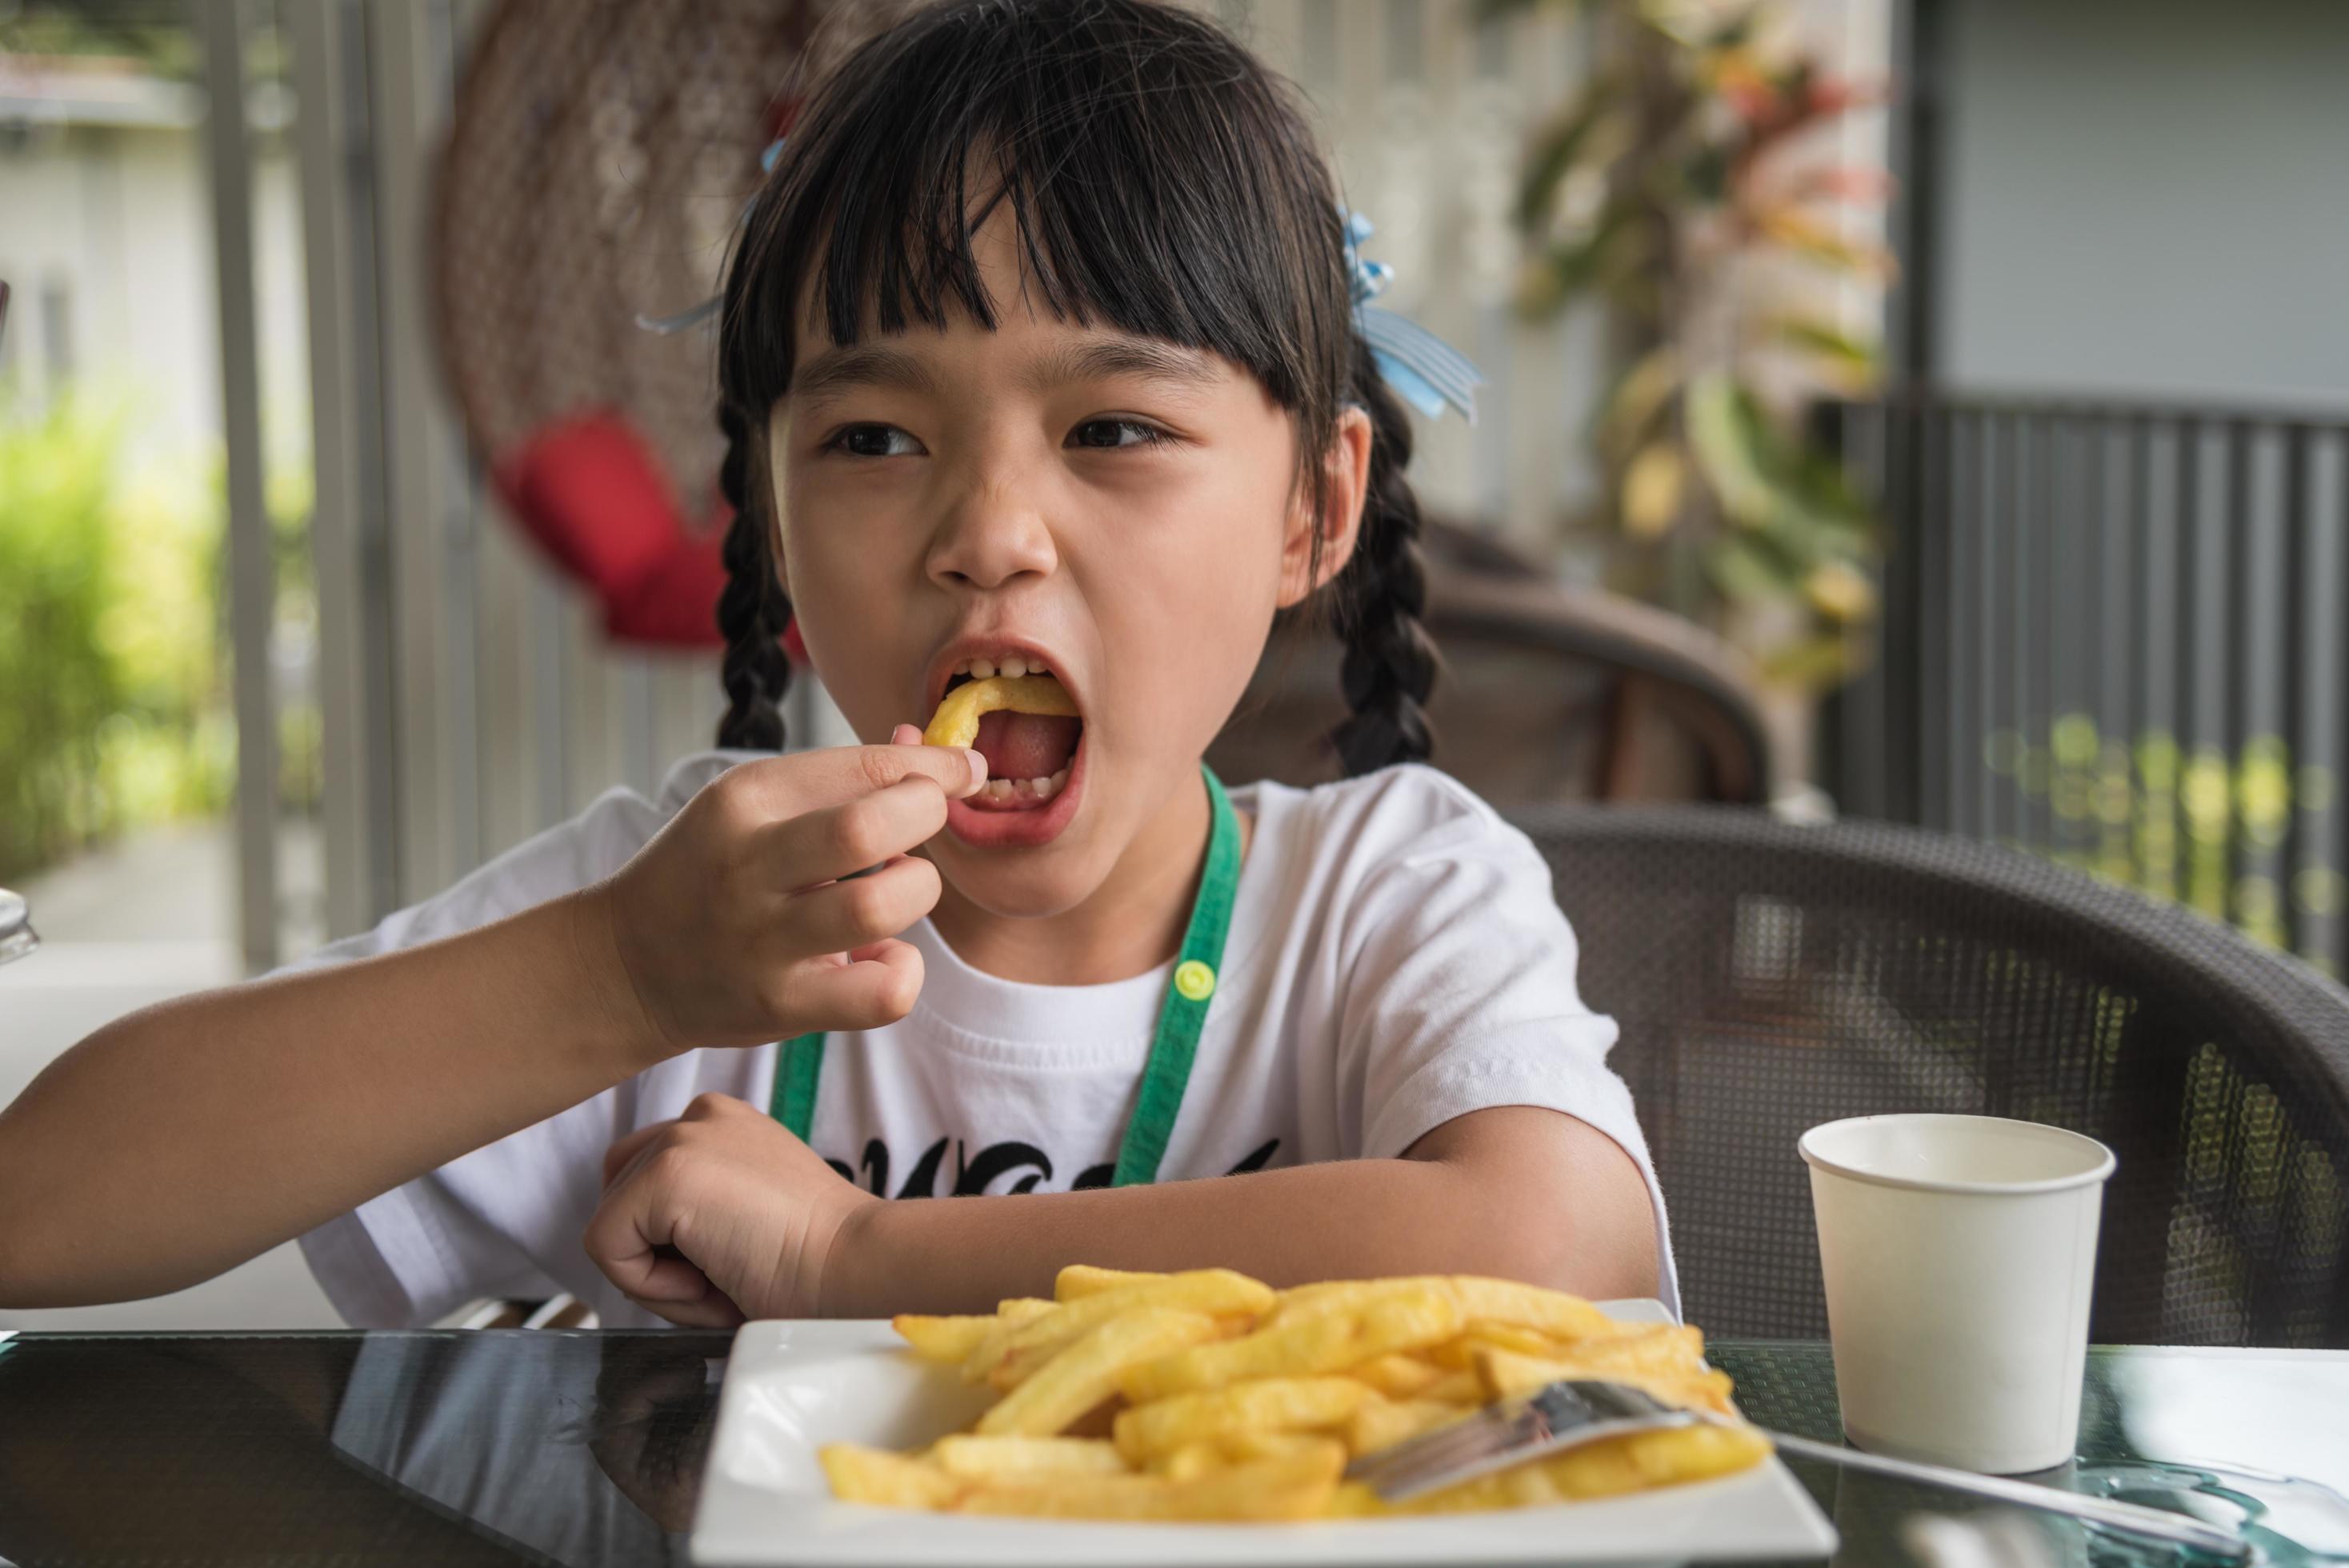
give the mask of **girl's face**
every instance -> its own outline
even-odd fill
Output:
[[[1349,409],[1328,459],[1331,491],[1318,572],[1311,565],[1314,518],[1297,477],[1294,421],[1249,374],[1216,356],[1060,319],[1021,287],[1020,253],[1005,203],[973,241],[999,324],[991,332],[957,313],[943,332],[922,325],[839,349],[804,304],[792,391],[773,408],[769,438],[783,571],[802,636],[827,687],[862,739],[884,741],[899,723],[925,726],[951,679],[976,660],[1019,659],[1055,675],[1076,702],[1081,723],[994,720],[981,742],[1015,773],[1051,766],[1075,730],[1067,785],[1040,803],[956,802],[931,855],[962,894],[994,914],[1043,916],[1071,910],[1103,886],[1133,847],[1196,800],[1196,764],[1250,680],[1276,608],[1299,602],[1341,566],[1352,544],[1371,447],[1367,417]]]

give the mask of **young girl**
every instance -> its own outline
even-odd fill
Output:
[[[1430,681],[1406,419],[1361,332],[1333,182],[1287,88],[1206,19],[1148,0],[964,0],[919,13],[859,49],[808,104],[749,216],[726,280],[719,350],[730,531],[721,750],[681,761],[655,800],[622,791],[290,975],[154,1008],[102,1029],[45,1073],[0,1121],[0,1302],[55,1305],[177,1289],[297,1234],[329,1297],[356,1324],[426,1324],[476,1295],[576,1293],[609,1324],[988,1309],[1075,1261],[1143,1269],[1226,1264],[1274,1282],[1434,1270],[1511,1275],[1598,1296],[1675,1295],[1660,1201],[1624,1085],[1603,1064],[1615,1030],[1576,995],[1574,941],[1531,843],[1424,758]],[[1328,615],[1346,642],[1342,783],[1225,790],[1200,765],[1287,608]],[[864,747],[779,757],[786,615]],[[921,743],[916,726],[964,686],[1008,705],[980,719],[974,749]]]

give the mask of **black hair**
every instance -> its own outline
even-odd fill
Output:
[[[996,320],[970,245],[988,211],[971,212],[973,192],[1010,202],[1026,263],[1044,303],[1060,316],[1216,354],[1249,371],[1296,423],[1299,479],[1319,517],[1328,503],[1327,455],[1344,406],[1363,406],[1375,433],[1355,555],[1319,599],[1343,642],[1342,689],[1350,715],[1330,738],[1349,775],[1430,755],[1424,704],[1436,675],[1435,651],[1418,620],[1425,599],[1418,506],[1403,475],[1413,448],[1407,414],[1382,382],[1354,320],[1340,211],[1326,162],[1290,87],[1208,18],[1156,0],[950,0],[916,11],[847,54],[796,115],[786,151],[750,207],[726,274],[719,334],[719,419],[729,442],[721,489],[737,513],[724,544],[729,583],[718,607],[730,707],[718,733],[721,747],[779,748],[788,665],[775,642],[790,614],[771,557],[765,429],[772,405],[790,390],[801,296],[809,284],[831,340],[853,345],[870,318],[885,335],[944,323],[950,301],[990,331]]]

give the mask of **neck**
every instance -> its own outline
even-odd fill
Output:
[[[1204,779],[1196,774],[1176,787],[1142,828],[1101,887],[1083,902],[1058,914],[1007,921],[978,907],[947,881],[931,918],[935,929],[966,963],[997,977],[1028,984],[1089,985],[1130,978],[1166,962],[1179,953],[1203,873],[1212,817]],[[1250,824],[1243,818],[1241,841],[1245,850]]]

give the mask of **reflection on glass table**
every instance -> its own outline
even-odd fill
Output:
[[[682,1563],[730,1338],[717,1334],[537,1332],[179,1336],[23,1335],[0,1343],[0,1559],[19,1563],[228,1562]],[[2285,1535],[2349,1561],[2349,1352],[2103,1349],[2091,1352],[2080,1463],[2040,1479],[2252,1525],[2279,1563],[2323,1560],[2282,1544]],[[1930,1563],[1934,1532],[1975,1536],[1982,1521],[2044,1553],[2002,1560],[2076,1566],[2175,1562],[2060,1521],[2038,1522],[1930,1491],[1793,1462],[1844,1536],[1836,1565]],[[1822,1439],[1837,1436],[1831,1359],[1825,1345],[1721,1342],[1711,1348],[1755,1421]]]

